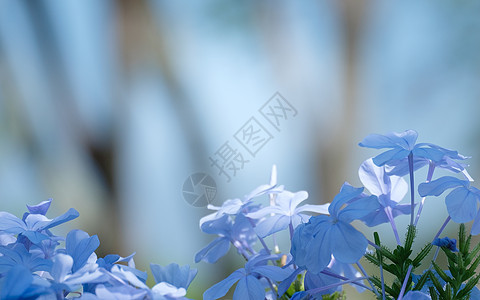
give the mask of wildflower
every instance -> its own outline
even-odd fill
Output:
[[[299,225],[295,231],[292,241],[291,253],[297,266],[303,267],[316,274],[323,270],[329,263],[332,255],[341,262],[346,263],[355,263],[362,257],[366,250],[368,243],[367,239],[363,235],[350,224],[353,220],[362,218],[378,208],[378,201],[375,196],[367,196],[362,194],[363,188],[355,188],[345,183],[330,205],[328,209],[330,216],[322,215],[311,217],[308,223]]]
[[[439,247],[444,247],[452,251],[453,252],[457,252],[459,251],[456,246],[457,241],[455,240],[457,239],[451,239],[447,237],[443,237],[445,238],[437,238],[431,243]]]
[[[473,235],[480,234],[480,215],[478,212],[478,203],[480,200],[480,190],[471,186],[469,180],[463,180],[449,176],[445,176],[430,182],[419,184],[418,191],[422,197],[427,196],[438,196],[448,189],[453,189],[445,198],[448,213],[452,220],[458,223],[464,223],[475,219],[471,231]]]
[[[398,204],[404,197],[408,191],[408,183],[401,177],[392,175],[390,177],[385,171],[385,166],[379,167],[374,164],[372,159],[364,161],[359,169],[359,177],[361,181],[371,194],[376,196],[380,205],[378,209],[361,219],[370,227],[376,226],[383,223],[392,222],[394,217],[403,214],[410,214],[410,205],[400,205]]]
[[[260,279],[264,278],[275,281],[280,281],[286,278],[290,273],[290,271],[274,266],[266,265],[267,260],[275,260],[280,257],[277,255],[259,255],[252,258],[245,264],[245,268],[242,268],[235,271],[225,279],[206,290],[203,296],[204,300],[208,300],[217,299],[224,296],[234,283],[238,282],[233,296],[233,300],[256,299],[265,299],[265,282]]]
[[[285,229],[291,226],[291,231],[296,228],[299,224],[304,223],[311,217],[307,215],[303,212],[313,212],[317,213],[328,214],[328,208],[329,204],[321,205],[305,205],[297,207],[299,204],[308,198],[308,193],[304,191],[293,193],[288,191],[284,191],[276,195],[275,205],[268,206],[246,215],[249,218],[261,220],[256,226],[255,229],[256,233],[261,237],[265,237],[274,233]]]
[[[419,133],[413,130],[408,130],[400,133],[392,132],[385,135],[373,134],[369,135],[362,140],[359,144],[362,147],[381,149],[385,148],[390,149],[373,158],[373,162],[378,166],[382,166],[390,162],[402,160],[412,154],[413,156],[437,161],[443,158],[444,152],[440,150],[438,146],[426,143],[415,144]]]

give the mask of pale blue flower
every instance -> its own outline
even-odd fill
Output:
[[[261,237],[265,237],[279,231],[286,229],[291,225],[292,229],[295,229],[299,224],[307,222],[310,216],[304,213],[307,212],[311,212],[324,214],[328,214],[328,208],[329,204],[319,205],[305,205],[298,207],[299,204],[308,198],[308,193],[304,191],[293,193],[288,191],[284,191],[276,195],[275,205],[268,206],[260,209],[258,211],[247,214],[246,216],[250,218],[260,220],[260,221],[255,228],[256,233]]]
[[[418,190],[419,194],[423,197],[428,196],[438,196],[448,189],[453,189],[445,198],[448,213],[452,220],[458,223],[464,223],[475,219],[471,231],[473,235],[480,234],[480,215],[478,212],[478,204],[480,200],[480,190],[474,187],[470,186],[470,181],[464,180],[449,176],[445,176],[427,183],[423,183],[419,185]]]
[[[277,183],[277,172],[275,164],[272,168],[270,179],[270,183],[268,184],[261,185],[245,196],[241,199],[238,198],[226,200],[221,206],[208,205],[207,208],[211,210],[215,210],[216,212],[211,214],[204,217],[200,220],[200,227],[202,227],[202,224],[208,221],[220,218],[225,214],[230,215],[236,215],[240,213],[246,213],[250,212],[248,208],[252,200],[263,195],[267,195],[276,194],[282,192],[284,188],[281,184],[280,187]]]
[[[4,274],[14,267],[19,265],[23,266],[32,272],[39,271],[45,271],[49,272],[51,270],[52,264],[51,260],[44,259],[41,255],[29,253],[23,244],[11,244],[8,246],[4,246],[0,247],[0,254],[3,254],[0,257],[0,276]]]
[[[99,237],[95,235],[90,237],[89,234],[81,230],[72,230],[67,234],[66,241],[66,254],[70,255],[73,259],[72,272],[76,272],[85,265],[88,261],[95,262],[97,259],[96,255],[94,251],[99,247],[100,243],[98,238]]]
[[[403,300],[428,300],[432,298],[427,294],[419,291],[409,291],[403,298]]]
[[[459,251],[456,246],[457,241],[455,240],[457,239],[451,239],[447,237],[443,237],[445,238],[437,238],[431,243],[434,245],[440,247],[444,247],[452,251],[453,252],[457,252]]]
[[[185,299],[186,291],[197,273],[197,269],[191,269],[188,265],[181,267],[177,264],[173,263],[164,267],[154,264],[150,264],[151,271],[155,279],[156,285],[152,289],[152,294],[159,299],[160,296],[166,299]]]
[[[23,265],[19,264],[10,269],[5,275],[0,283],[0,300],[34,299],[40,296],[49,294],[48,283],[44,283],[31,273],[31,271]]]
[[[316,274],[325,269],[329,263],[332,255],[341,262],[346,263],[356,263],[364,254],[367,248],[368,242],[364,235],[349,224],[356,219],[361,219],[378,208],[378,201],[375,196],[367,196],[362,194],[363,188],[355,188],[345,183],[330,205],[328,209],[330,216],[321,215],[310,218],[308,223],[299,225],[295,231],[292,242],[291,254],[292,254],[296,265],[304,268]]]
[[[51,289],[58,295],[63,295],[64,291],[69,292],[74,291],[79,289],[81,285],[94,282],[102,282],[106,281],[107,277],[102,271],[98,269],[96,265],[89,268],[83,268],[76,272],[72,272],[74,261],[70,255],[60,253],[52,258],[53,264],[52,269],[50,273],[53,279],[51,283]]]
[[[362,218],[366,225],[370,227],[376,226],[390,221],[393,222],[393,218],[403,214],[409,214],[411,210],[411,205],[408,204],[404,205],[398,204],[404,197],[408,191],[408,184],[402,177],[391,175],[390,177],[385,171],[385,166],[379,167],[373,163],[373,159],[369,159],[363,162],[358,171],[360,180],[368,191],[373,195],[377,196],[380,206],[374,211]]]
[[[233,297],[233,300],[250,300],[265,299],[265,289],[266,287],[260,278],[267,278],[274,281],[280,281],[286,278],[290,273],[290,271],[274,266],[264,264],[270,260],[275,260],[280,257],[277,255],[272,255],[266,256],[260,255],[253,258],[245,264],[245,268],[238,269],[225,279],[206,290],[203,296],[204,300],[211,300],[221,298],[228,292],[232,285],[238,281]]]
[[[239,214],[234,218],[228,215],[224,215],[220,218],[204,222],[201,226],[202,231],[209,234],[217,234],[219,237],[214,240],[209,244],[198,252],[195,254],[195,262],[204,261],[211,263],[215,262],[226,254],[230,248],[231,243],[240,251],[243,249],[250,249],[253,245],[256,239],[256,235],[250,222],[243,214]]]
[[[188,265],[181,267],[178,264],[172,263],[164,267],[156,264],[149,264],[156,283],[165,282],[170,284],[176,287],[181,287],[187,289],[192,281],[195,277],[197,273],[197,269],[191,269]]]
[[[444,154],[440,159],[435,160],[434,157],[426,158],[417,156],[413,157],[413,170],[415,171],[427,165],[431,164],[431,167],[444,169],[456,173],[462,173],[467,180],[473,181],[473,179],[465,168],[469,165],[458,162],[456,161],[460,160],[461,161],[470,158],[470,157],[460,154],[456,151],[447,149],[433,144],[426,144],[433,148],[438,150]],[[391,161],[388,161],[386,170],[389,175],[406,176],[409,172],[408,158],[403,158],[403,159]]]
[[[71,208],[67,212],[60,216],[53,219],[49,219],[42,214],[28,214],[24,220],[20,219],[13,215],[7,212],[0,212],[0,233],[18,234],[27,237],[33,244],[37,244],[46,239],[50,239],[50,235],[46,231],[51,228],[76,218],[80,215],[75,209]]]
[[[419,133],[413,130],[408,130],[400,133],[392,132],[384,135],[374,134],[369,135],[362,140],[359,144],[360,146],[369,148],[382,149],[386,148],[391,149],[380,154],[373,158],[373,162],[378,166],[382,166],[388,163],[401,160],[407,157],[412,153],[414,157],[418,157],[438,161],[442,159],[444,155],[444,152],[438,149],[438,146],[426,143],[415,144]]]

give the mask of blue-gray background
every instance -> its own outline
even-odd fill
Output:
[[[106,1],[82,0],[60,1],[20,1],[0,0],[0,210],[21,215],[26,205],[54,198],[50,218],[74,206],[81,213],[80,218],[69,225],[99,235],[102,244],[98,254],[116,253],[125,256],[136,250],[137,268],[147,270],[148,262],[189,264],[201,269],[189,296],[198,299],[205,288],[223,278],[242,263],[230,255],[217,265],[193,264],[193,255],[213,238],[198,231],[198,220],[207,213],[206,209],[192,207],[182,199],[182,183],[192,172],[210,172],[218,185],[216,204],[228,198],[241,197],[258,185],[268,181],[271,166],[277,163],[279,181],[292,191],[308,190],[310,203],[329,203],[345,179],[358,186],[357,168],[362,161],[376,152],[357,147],[357,143],[367,134],[414,129],[420,133],[420,141],[428,141],[472,155],[470,173],[475,179],[479,173],[480,3],[472,0],[418,1],[333,0],[313,2],[276,1]],[[298,111],[297,116],[283,123],[280,132],[268,127],[274,137],[228,184],[209,164],[209,159],[252,116],[259,118],[258,109],[278,90]],[[444,203],[430,203],[420,223],[420,237],[426,240],[436,231],[446,216]],[[399,220],[400,224],[406,224],[407,217]]]

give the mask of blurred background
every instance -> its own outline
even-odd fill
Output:
[[[208,0],[200,1],[95,0],[31,1],[0,0],[0,209],[20,216],[27,205],[54,198],[49,216],[53,217],[74,206],[80,213],[80,218],[68,224],[99,236],[101,243],[98,256],[114,253],[126,256],[135,251],[137,267],[147,271],[149,262],[189,264],[200,270],[188,296],[198,300],[206,288],[224,278],[243,263],[232,253],[215,265],[193,262],[194,254],[214,238],[199,231],[198,222],[209,210],[191,205],[182,197],[183,183],[191,173],[200,172],[210,174],[217,184],[217,193],[213,203],[218,205],[227,199],[244,196],[257,186],[268,182],[272,165],[277,164],[279,182],[291,191],[308,190],[310,204],[329,203],[345,180],[359,186],[357,171],[361,162],[378,152],[356,146],[366,134],[413,129],[419,131],[419,141],[435,143],[471,156],[469,174],[478,179],[480,144],[480,2],[471,0],[418,1],[330,0],[313,2]],[[445,204],[427,203],[418,235],[427,242],[446,218]],[[265,142],[253,155],[243,149],[237,134],[252,119],[263,126]],[[244,164],[227,178],[212,162],[227,144],[243,154]],[[277,124],[264,111],[277,91],[288,110],[277,111]],[[410,217],[399,218],[399,228],[404,228]],[[447,229],[455,233],[457,227],[453,225]]]

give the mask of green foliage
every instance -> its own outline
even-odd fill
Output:
[[[332,294],[328,295],[324,295],[322,296],[322,300],[345,300],[347,299],[344,292],[343,291],[341,292],[336,292]]]
[[[441,248],[447,257],[448,265],[448,271],[443,271],[435,262],[431,262],[435,272],[429,270],[428,275],[433,285],[429,288],[432,299],[437,300],[462,300],[470,299],[470,295],[471,291],[479,281],[480,275],[476,275],[476,270],[480,263],[480,244],[477,244],[470,252],[471,234],[467,237],[465,233],[465,226],[461,223],[459,231],[459,251],[455,253],[446,247]]]
[[[393,281],[389,283],[384,283],[385,294],[385,299],[397,299],[400,293],[404,281],[407,275],[410,264],[412,267],[412,271],[407,279],[407,283],[405,293],[411,289],[417,290],[421,289],[428,279],[426,275],[421,277],[418,283],[413,287],[412,278],[413,271],[420,266],[422,261],[428,254],[432,248],[431,244],[425,245],[421,251],[414,257],[412,257],[412,248],[416,233],[416,230],[414,226],[409,226],[406,235],[404,246],[398,245],[393,251],[382,245],[377,232],[374,233],[374,239],[377,247],[374,254],[365,254],[366,259],[380,268],[381,267],[383,271],[394,275]],[[377,277],[372,277],[371,280],[373,284],[377,289],[379,294],[378,299],[383,299],[382,292],[382,281]]]

